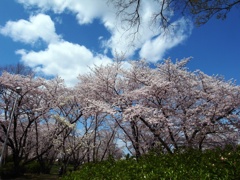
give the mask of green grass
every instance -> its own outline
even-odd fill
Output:
[[[24,176],[14,179],[17,180],[29,180],[27,179],[36,180],[56,180],[61,179],[57,176],[59,175],[53,174],[38,174],[40,175],[36,174],[25,174]]]
[[[13,165],[13,162],[9,162],[4,165],[0,172],[3,174],[0,178],[5,179],[9,179],[24,180],[28,179],[39,180],[53,180],[60,179],[58,175],[60,166],[61,165],[55,164],[51,167],[51,171],[48,173],[42,173],[38,170],[40,170],[40,167],[38,163],[34,161],[34,162],[31,163],[24,167],[24,175],[18,175],[18,177],[15,173]]]
[[[53,165],[52,169],[51,170],[50,174],[38,174],[30,173],[26,173],[21,177],[14,179],[17,180],[29,180],[27,179],[31,180],[29,179],[34,180],[58,180],[60,179],[58,175],[58,171],[59,167],[58,165]]]

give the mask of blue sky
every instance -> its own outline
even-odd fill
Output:
[[[238,85],[240,82],[239,74],[240,70],[240,25],[239,20],[240,14],[240,10],[235,8],[229,13],[227,19],[223,21],[212,18],[207,24],[197,28],[190,23],[188,23],[181,17],[174,22],[179,27],[164,37],[162,32],[158,28],[153,25],[149,28],[150,12],[154,12],[156,7],[154,0],[144,1],[144,8],[141,12],[144,16],[143,22],[138,35],[134,40],[131,35],[131,31],[126,32],[124,28],[126,24],[120,21],[115,15],[116,9],[98,0],[67,0],[50,1],[46,0],[0,0],[0,66],[22,62],[31,67],[37,71],[46,75],[58,75],[65,79],[68,85],[73,85],[76,81],[77,75],[85,73],[95,64],[99,65],[111,63],[114,56],[115,52],[124,53],[128,59],[135,59],[144,58],[151,63],[160,62],[165,58],[171,57],[173,60],[191,56],[193,58],[188,66],[191,71],[198,69],[210,75],[215,74],[223,75],[227,80],[232,78],[237,80]]]

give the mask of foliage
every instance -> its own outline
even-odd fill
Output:
[[[40,174],[41,170],[41,165],[36,161],[34,161],[30,163],[25,166],[26,172],[26,173],[39,174]]]
[[[196,150],[190,149],[182,153],[176,153],[173,155],[169,154],[165,154],[157,155],[155,153],[151,153],[143,156],[137,161],[133,158],[125,160],[121,160],[115,161],[110,160],[97,163],[92,163],[86,164],[82,166],[80,171],[73,172],[64,177],[63,180],[74,180],[81,179],[86,180],[109,179],[129,179],[176,179],[223,179],[221,180],[240,179],[240,148],[237,149],[229,148],[221,149],[219,148],[211,150],[207,150],[203,152]]]
[[[36,174],[49,174],[53,173],[54,174],[58,174],[58,170],[60,165],[55,164],[50,162],[46,159],[40,161],[35,161],[29,162],[29,163],[25,165],[25,173]]]
[[[7,162],[7,163],[3,165],[0,169],[0,177],[3,178],[12,178],[17,177],[23,174],[25,170],[23,166],[18,166],[16,169],[16,165],[15,167],[14,162]]]

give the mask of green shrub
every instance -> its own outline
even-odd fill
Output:
[[[13,162],[7,162],[7,163],[3,165],[0,169],[0,174],[1,178],[7,179],[10,178],[14,178],[19,176],[23,174],[24,172],[24,168],[21,166],[20,166],[17,168],[15,167]]]
[[[161,154],[151,153],[143,156],[137,161],[132,158],[129,158],[125,160],[119,160],[117,161],[111,160],[95,163],[91,163],[83,165],[80,170],[72,173],[62,178],[64,180],[76,180],[80,179],[87,180],[95,180],[99,179],[110,180],[118,180],[153,179],[166,179],[179,180],[183,179],[188,180],[196,179],[223,180],[232,180],[240,179],[240,148],[235,149],[227,147],[223,149],[218,148],[213,150],[207,150],[203,152],[196,150],[190,149],[180,153],[170,154]]]
[[[25,166],[26,172],[26,173],[39,174],[40,174],[41,170],[41,165],[36,161],[34,161],[30,163]]]

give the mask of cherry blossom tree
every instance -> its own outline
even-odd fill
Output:
[[[138,63],[134,67],[129,73],[128,79],[140,87],[124,95],[126,99],[131,99],[132,105],[127,107],[124,111],[124,120],[134,119],[142,121],[149,129],[167,151],[171,153],[175,149],[184,146],[202,149],[203,148],[208,148],[214,144],[219,145],[225,144],[229,138],[234,141],[236,135],[233,131],[237,131],[237,125],[239,121],[239,99],[240,91],[239,87],[235,85],[231,82],[227,82],[217,76],[209,76],[200,71],[194,72],[190,72],[186,69],[186,65],[189,59],[185,59],[174,64],[170,60],[166,60],[165,63],[157,65],[157,69],[151,69]],[[232,137],[228,135],[232,133]]]
[[[71,88],[65,86],[63,80],[59,77],[49,80],[32,76],[16,75],[5,72],[0,76],[1,91],[0,96],[0,143],[4,143],[12,113],[12,124],[7,141],[8,152],[12,154],[16,171],[20,166],[36,160],[40,163],[42,169],[45,173],[57,157],[64,165],[64,172],[69,163],[73,163],[75,169],[84,162],[99,161],[112,157],[117,158],[122,156],[124,143],[126,150],[137,158],[155,148],[160,153],[172,153],[187,148],[193,148],[202,150],[230,144],[234,145],[238,143],[239,126],[240,88],[231,81],[225,81],[221,76],[209,76],[200,71],[191,72],[186,68],[189,58],[174,63],[169,59],[152,68],[144,61],[130,61],[127,69],[123,61],[117,61],[105,66],[95,66],[89,74],[80,75],[78,84]],[[20,95],[15,91],[18,86],[22,88]],[[16,107],[13,111],[14,103],[16,101]]]
[[[42,156],[49,152],[53,147],[53,136],[45,136],[48,134],[43,134],[45,130],[39,130],[45,125],[49,125],[46,129],[50,130],[49,126],[54,124],[50,122],[52,117],[53,109],[58,104],[59,94],[63,88],[63,81],[58,78],[52,80],[48,80],[41,78],[37,78],[32,76],[14,75],[4,72],[0,78],[0,83],[4,88],[2,92],[0,97],[1,105],[0,109],[1,111],[1,130],[0,128],[1,136],[0,140],[3,144],[6,135],[10,120],[10,114],[13,113],[12,118],[13,122],[7,142],[7,146],[11,149],[12,152],[15,169],[18,170],[20,164],[23,165],[31,161],[36,160],[40,160]],[[15,91],[16,86],[22,88],[21,94],[17,95]],[[13,103],[17,98],[16,108],[14,112],[12,112],[14,107]]]
[[[122,68],[121,63],[117,62],[105,67],[96,67],[90,74],[80,76],[78,87],[82,91],[81,94],[85,96],[85,100],[90,114],[96,111],[108,114],[111,119],[118,125],[133,148],[137,157],[147,149],[142,148],[148,141],[143,138],[143,134],[152,134],[151,139],[160,143],[164,152],[172,153],[176,150],[186,147],[204,149],[226,144],[230,142],[236,145],[237,141],[239,118],[239,97],[240,93],[239,88],[232,81],[227,82],[222,78],[218,76],[209,76],[200,71],[191,72],[185,67],[189,60],[188,58],[174,63],[170,60],[167,60],[163,63],[156,65],[156,68],[150,68],[146,62],[142,61],[131,62],[131,68],[126,69]]]
[[[132,121],[130,126],[126,126],[131,128],[130,132],[126,130],[125,126],[120,124],[129,124],[129,122],[122,122],[121,113],[118,113],[123,109],[116,104],[119,100],[124,92],[126,84],[124,80],[123,71],[122,72],[123,67],[121,61],[116,61],[115,63],[105,66],[95,67],[90,74],[84,75],[79,76],[79,83],[76,88],[79,88],[79,94],[83,95],[81,99],[85,101],[87,105],[85,111],[90,114],[104,114],[109,116],[107,117],[116,123],[122,130],[122,133],[125,133],[127,138],[135,145],[133,147],[138,157],[140,154],[138,143],[138,135],[136,131],[136,125]]]

